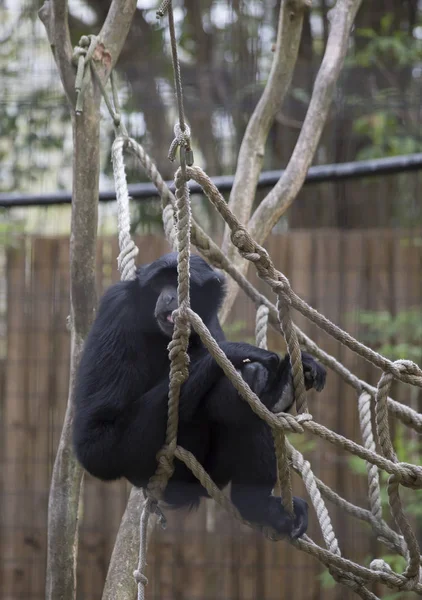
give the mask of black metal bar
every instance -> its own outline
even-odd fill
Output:
[[[422,153],[394,157],[310,167],[304,184],[342,181],[350,179],[384,175],[390,175],[422,169]],[[33,206],[45,206],[67,204],[71,203],[71,192],[58,192],[43,194],[26,194],[4,193],[0,194],[0,207],[7,208]],[[158,192],[152,183],[129,184],[129,193],[134,200],[145,200],[158,197]],[[276,184],[283,172],[284,171],[269,171],[262,173],[259,179],[258,188],[269,188]],[[226,192],[231,190],[234,180],[233,176],[219,176],[211,179],[221,192]],[[115,192],[111,190],[100,192],[99,197],[100,202],[115,201]],[[193,181],[189,185],[191,193],[201,193],[201,187]],[[170,188],[174,190],[174,182],[167,182]]]

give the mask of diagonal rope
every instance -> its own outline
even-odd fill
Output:
[[[287,455],[286,436],[283,430],[273,427],[271,429],[273,438],[276,457],[277,471],[277,484],[280,488],[282,502],[283,506],[289,513],[292,517],[294,514],[293,499],[290,468]],[[256,343],[259,348],[267,349],[268,308],[264,306],[260,306],[256,315]]]

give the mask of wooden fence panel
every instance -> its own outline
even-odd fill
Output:
[[[7,354],[1,365],[1,442],[0,597],[5,600],[44,598],[48,488],[68,395],[70,336],[65,324],[69,309],[68,239],[17,238],[6,252],[7,294]],[[233,521],[211,501],[205,501],[196,513],[168,511],[168,530],[154,532],[148,556],[148,600],[282,600],[292,598],[296,600],[351,600],[354,596],[343,588],[325,589],[318,576],[323,570],[317,562],[283,543],[273,543]],[[396,311],[422,305],[422,253],[418,231],[323,231],[298,231],[271,237],[266,245],[277,267],[288,276],[297,294],[356,336],[362,333],[358,312],[363,309]],[[79,547],[78,600],[99,600],[113,544],[129,491],[126,482],[102,483],[87,476],[85,480]],[[312,450],[307,453],[317,475],[351,501],[367,506],[365,478],[352,473],[349,455],[306,435],[298,441],[299,449],[312,442]],[[355,393],[331,372],[324,393],[309,395],[309,407],[316,420],[353,439],[360,440]],[[369,529],[329,506],[344,554],[361,562],[380,551]],[[295,322],[328,351],[341,359],[354,372],[375,384],[380,372],[320,331],[300,315],[294,314]],[[118,251],[116,238],[103,238],[98,241],[97,274],[98,294],[119,278],[116,262]],[[234,339],[253,337],[255,308],[240,294],[229,323],[245,322],[241,332],[231,329]],[[139,263],[149,262],[169,249],[165,240],[150,235],[139,239]],[[270,331],[269,347],[284,352],[283,339]],[[312,509],[310,532],[319,543],[323,541]],[[265,294],[269,291],[250,268],[250,278]],[[297,495],[305,493],[300,479],[294,476],[294,490]],[[399,393],[402,402],[410,402],[409,389],[401,386]],[[416,398],[412,396],[413,407],[421,407]]]

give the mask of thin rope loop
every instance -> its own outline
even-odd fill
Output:
[[[85,36],[80,37],[79,45],[74,48],[72,58],[72,63],[76,66],[77,70],[75,81],[75,88],[77,99],[75,109],[76,114],[81,114],[83,109],[83,100],[84,94],[89,78],[89,67],[98,43],[98,38],[94,35]]]

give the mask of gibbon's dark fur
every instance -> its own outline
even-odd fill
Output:
[[[73,439],[77,458],[89,473],[103,480],[112,480],[124,477],[136,486],[144,488],[157,467],[156,455],[165,442],[170,366],[167,347],[173,331],[172,312],[177,306],[177,253],[170,253],[138,269],[136,280],[116,283],[103,295],[95,321],[87,338],[76,379]],[[231,498],[244,518],[258,524],[271,526],[280,533],[299,538],[307,529],[307,503],[298,497],[294,499],[295,518],[290,517],[272,491],[276,482],[276,462],[272,435],[269,426],[258,417],[241,397],[203,346],[196,334],[192,332],[189,345],[190,366],[189,375],[181,390],[178,444],[193,453],[220,489],[231,482]],[[280,358],[277,354],[248,344],[227,342],[216,315],[225,295],[224,277],[197,255],[190,257],[191,306],[200,316],[226,355],[267,408],[274,412],[289,410],[294,401],[289,357]],[[174,507],[195,506],[206,492],[185,465],[176,460],[174,473],[165,491],[165,501]],[[307,388],[323,389],[325,382],[326,370],[308,354],[302,353]]]

